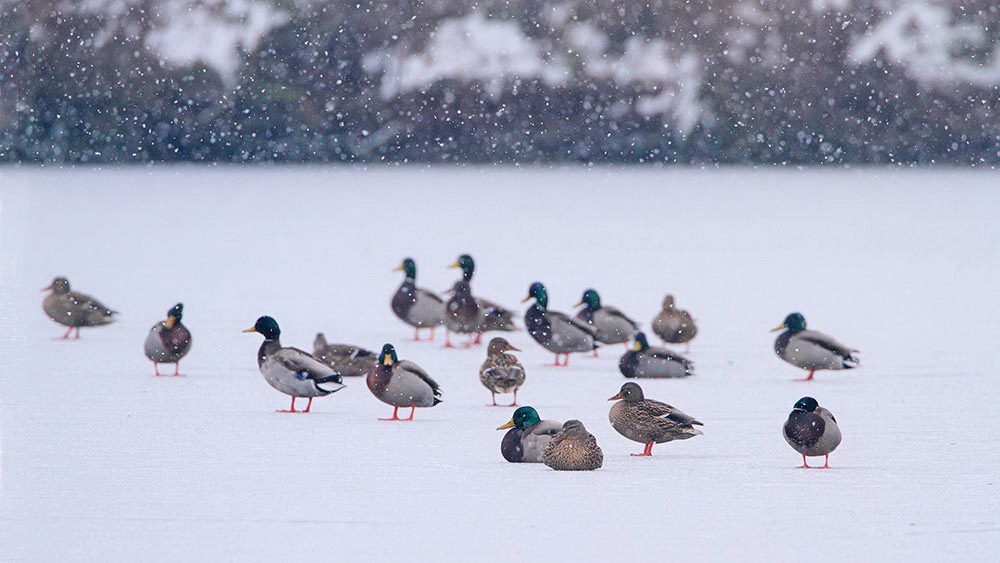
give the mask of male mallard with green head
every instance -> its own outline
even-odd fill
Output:
[[[667,294],[663,302],[661,312],[654,318],[651,325],[654,333],[667,343],[674,344],[684,343],[686,352],[690,347],[690,341],[697,335],[697,329],[694,319],[688,311],[676,308],[674,296]]]
[[[632,335],[638,328],[638,324],[616,308],[602,305],[600,296],[595,289],[587,289],[583,294],[581,300],[576,306],[584,306],[577,314],[576,318],[586,323],[595,329],[595,338],[600,342],[606,344],[628,343]]]
[[[271,316],[261,316],[256,322],[254,326],[243,331],[245,333],[259,333],[266,339],[258,350],[257,359],[259,369],[267,383],[277,390],[291,397],[291,409],[275,411],[286,413],[310,413],[311,403],[313,398],[332,394],[344,388],[340,374],[312,355],[294,347],[283,347],[280,342],[281,331],[277,322]],[[308,398],[307,407],[299,412],[295,408],[295,402],[297,398]]]
[[[524,406],[517,409],[509,422],[497,428],[497,430],[509,429],[501,442],[501,453],[508,462],[517,463],[521,462],[532,463],[543,463],[543,453],[553,438],[562,428],[562,423],[548,420],[541,420],[536,410],[529,406]]]
[[[535,302],[525,313],[525,325],[530,335],[542,346],[556,355],[554,366],[568,366],[569,353],[594,351],[597,347],[595,329],[583,321],[560,312],[547,310],[548,297],[546,287],[541,282],[534,282],[529,288],[529,294],[522,302],[535,298]],[[565,361],[561,364],[558,358],[565,354]]]
[[[560,431],[551,441],[542,454],[545,465],[553,469],[562,471],[587,470],[596,470],[603,466],[603,453],[594,436],[590,434],[579,420],[570,420],[565,423]]]
[[[509,343],[505,338],[497,337],[491,340],[488,346],[486,359],[481,366],[479,374],[481,383],[491,392],[493,406],[501,406],[496,404],[496,393],[504,394],[513,392],[514,396],[511,405],[502,406],[517,406],[517,390],[525,382],[525,370],[517,358],[507,352],[520,350]]]
[[[694,364],[684,356],[661,347],[649,347],[645,334],[641,332],[635,332],[633,348],[622,356],[619,361],[620,372],[626,377],[633,378],[680,378],[694,375]]]
[[[803,370],[809,370],[809,375],[799,381],[812,381],[816,370],[834,370],[853,369],[860,364],[859,359],[854,355],[858,350],[847,347],[826,334],[806,329],[806,321],[803,315],[795,312],[787,316],[782,324],[770,332],[785,330],[777,337],[774,346],[775,352],[783,360]]]
[[[70,283],[66,277],[56,277],[50,285],[41,291],[50,292],[43,301],[43,309],[49,318],[62,325],[69,327],[67,331],[61,338],[68,339],[72,331],[76,330],[75,338],[79,340],[81,327],[90,327],[106,325],[115,321],[114,315],[118,313],[104,305],[96,299],[88,295],[82,293],[71,291]]]
[[[385,344],[378,358],[378,362],[375,367],[367,376],[366,383],[373,395],[381,401],[394,407],[393,418],[383,418],[378,420],[399,420],[412,421],[416,407],[429,408],[441,402],[441,390],[437,383],[421,368],[414,363],[406,360],[400,361],[392,344]],[[399,407],[411,407],[411,412],[408,418],[402,419],[397,416]]]
[[[836,419],[830,411],[818,405],[817,401],[811,397],[802,397],[795,405],[783,427],[783,435],[787,443],[803,457],[803,465],[799,468],[810,468],[807,462],[807,456],[825,456],[825,465],[820,468],[829,468],[829,455],[839,446],[842,437]]]
[[[391,307],[394,313],[399,319],[413,327],[415,331],[414,341],[420,341],[420,329],[429,328],[431,333],[429,340],[433,340],[436,326],[444,324],[445,311],[443,300],[434,293],[416,286],[416,268],[414,260],[407,257],[395,271],[405,271],[405,278],[391,300]]]
[[[328,343],[323,333],[317,333],[314,342],[314,350],[313,355],[331,367],[343,376],[365,376],[374,368],[377,362],[377,354],[364,348],[347,344]]]
[[[191,332],[182,324],[183,304],[178,303],[168,311],[166,320],[158,323],[152,327],[145,341],[144,348],[145,356],[154,363],[155,376],[169,375],[179,376],[179,362],[189,351],[192,341]],[[161,374],[158,370],[159,363],[175,363],[175,374]]]
[[[464,346],[469,347],[476,341],[485,321],[483,312],[471,291],[471,281],[475,268],[474,260],[468,255],[464,254],[449,268],[462,268],[463,278],[455,284],[453,293],[449,300],[445,303],[446,347],[451,348],[450,337],[451,332],[470,335],[470,339]]]
[[[641,388],[637,383],[628,382],[623,385],[618,394],[608,399],[610,401],[619,401],[612,406],[609,413],[610,422],[617,432],[630,440],[646,444],[642,454],[631,454],[635,456],[650,456],[654,444],[686,439],[702,434],[694,425],[703,425],[700,421],[665,403],[645,398]]]

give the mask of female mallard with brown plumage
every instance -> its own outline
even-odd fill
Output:
[[[543,453],[543,461],[547,467],[557,470],[596,470],[603,466],[603,453],[594,436],[590,434],[579,420],[568,420],[563,426],[561,430],[551,441]]]
[[[324,333],[317,333],[315,338],[313,355],[331,367],[343,376],[365,376],[377,365],[377,355],[373,352],[357,346],[345,344],[327,343]]]
[[[492,406],[501,406],[496,404],[496,393],[504,394],[513,392],[514,396],[511,404],[502,406],[517,406],[517,390],[525,382],[525,370],[517,358],[506,352],[520,350],[512,345],[505,339],[501,337],[495,337],[490,341],[487,351],[487,358],[481,366],[479,374],[481,383],[492,393]]]
[[[634,378],[680,378],[694,375],[694,364],[684,356],[661,347],[650,347],[643,332],[636,332],[634,338],[633,349],[625,353],[619,360],[619,370],[625,377]]]
[[[182,324],[183,304],[178,303],[168,311],[166,320],[158,323],[152,327],[147,336],[144,346],[145,356],[154,363],[155,376],[169,375],[179,376],[179,362],[189,351],[192,341],[191,332]],[[175,363],[175,374],[161,374],[158,370],[159,363]]]
[[[416,273],[415,261],[407,257],[395,271],[405,271],[405,278],[391,300],[391,307],[394,313],[399,319],[413,327],[415,331],[414,341],[420,341],[420,329],[429,328],[431,332],[429,340],[433,340],[436,326],[443,324],[445,313],[443,300],[431,291],[417,287],[415,283]]]
[[[686,343],[686,352],[690,347],[690,341],[697,335],[697,329],[694,319],[688,311],[676,308],[674,296],[667,294],[663,302],[661,312],[654,318],[651,325],[654,333],[667,343],[674,344]]]
[[[41,291],[50,291],[43,301],[43,309],[50,319],[64,326],[69,327],[67,331],[61,338],[68,339],[72,331],[76,330],[75,338],[79,340],[81,327],[90,327],[106,325],[115,321],[114,315],[118,313],[104,305],[96,299],[88,295],[82,293],[71,291],[70,283],[66,277],[56,277],[50,285]]]
[[[562,428],[562,423],[546,420],[541,420],[536,410],[529,406],[524,406],[517,409],[509,422],[497,428],[497,430],[509,429],[501,442],[501,453],[508,462],[517,463],[521,462],[532,463],[543,463],[543,453],[553,438]]]
[[[783,323],[771,331],[785,330],[775,341],[774,348],[777,355],[783,360],[801,369],[809,370],[809,375],[799,381],[812,381],[816,370],[840,370],[857,368],[860,363],[858,358],[854,355],[858,350],[847,347],[824,333],[806,329],[806,321],[803,315],[795,312],[786,317]]]
[[[392,344],[385,344],[379,356],[377,365],[367,376],[366,383],[373,395],[381,401],[394,407],[393,417],[378,420],[399,420],[412,421],[416,407],[429,408],[441,402],[441,390],[437,383],[421,368],[414,363],[406,360],[400,361]],[[402,419],[397,416],[399,407],[411,407],[411,412],[408,418]]]
[[[292,398],[290,409],[276,411],[288,413],[310,412],[312,398],[331,394],[344,388],[340,374],[314,356],[296,348],[282,346],[280,340],[281,331],[276,320],[269,316],[261,316],[256,322],[254,326],[242,332],[249,333],[256,332],[263,335],[265,340],[258,351],[257,358],[259,370],[269,385]],[[307,407],[299,412],[295,408],[295,402],[297,398],[308,398]]]
[[[645,398],[641,388],[637,383],[628,382],[623,385],[618,394],[608,399],[610,401],[619,401],[610,409],[609,418],[614,429],[628,439],[645,444],[645,448],[642,454],[631,454],[635,456],[650,456],[654,444],[686,439],[703,434],[693,425],[703,425],[700,421],[665,403]]]

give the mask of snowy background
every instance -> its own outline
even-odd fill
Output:
[[[1000,547],[997,336],[1000,196],[993,173],[930,171],[745,171],[564,169],[160,168],[0,169],[0,316],[0,452],[0,558],[18,560],[158,559],[507,560],[571,561],[652,558],[679,560],[913,560],[993,561]],[[621,347],[606,347],[598,360],[573,356],[568,370],[542,367],[553,360],[523,332],[512,335],[529,375],[520,397],[550,419],[581,418],[605,450],[605,467],[574,475],[501,460],[497,428],[513,409],[485,407],[489,395],[476,378],[484,349],[453,350],[405,341],[413,333],[393,317],[387,304],[401,277],[390,270],[405,256],[417,258],[419,283],[438,290],[451,286],[456,272],[444,268],[464,251],[478,259],[474,291],[517,309],[530,281],[547,282],[553,309],[566,310],[587,286],[647,325],[668,290],[696,315],[702,329],[691,350],[699,375],[685,380],[644,383],[648,396],[669,402],[705,421],[704,437],[657,447],[651,459],[628,456],[642,449],[610,429],[607,400],[624,381],[615,367]],[[444,403],[417,413],[415,423],[376,422],[389,411],[356,379],[338,394],[316,401],[309,415],[276,414],[288,401],[264,382],[254,362],[260,336],[239,333],[263,313],[279,319],[285,344],[309,348],[315,332],[375,349],[387,340],[430,372],[443,386]],[[860,370],[819,374],[813,383],[792,382],[802,374],[773,356],[771,329],[791,310],[863,352]],[[801,458],[783,442],[779,429],[793,403],[809,393],[838,416],[845,438],[826,471],[795,469]],[[42,314],[39,289],[61,274],[122,312],[120,323],[84,332],[81,341],[53,341],[63,331]],[[141,351],[145,332],[180,300],[195,341],[180,378],[155,378]],[[399,89],[409,82],[407,68],[396,68]]]
[[[1000,7],[995,0],[485,0],[403,0],[380,3],[330,2],[326,0],[0,0],[0,161],[69,162],[206,161],[531,162],[920,163],[995,164],[1000,160]]]

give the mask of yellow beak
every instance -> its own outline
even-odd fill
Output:
[[[405,268],[401,265],[393,269],[392,271],[403,271],[404,269]]]
[[[250,333],[257,332],[257,331],[254,327],[250,327],[252,328],[249,328],[241,331],[244,333]]]
[[[176,322],[176,317],[170,316],[168,316],[168,317],[164,323],[167,329],[172,329]]]
[[[769,331],[771,332],[775,332],[787,329],[787,326],[784,324],[781,325]]]
[[[585,305],[585,303],[584,301],[580,301],[573,306],[574,308],[577,307],[584,305]]]
[[[532,299],[532,296],[530,295],[526,297],[522,300],[522,303],[526,302]]]
[[[632,350],[635,351],[641,351],[641,344],[637,341],[635,341],[632,347]]]
[[[499,427],[498,426],[497,430],[501,430],[513,428],[515,425],[513,421],[514,420],[512,420]]]
[[[456,261],[456,262],[448,266],[448,268],[459,268],[462,266],[459,264],[460,263]]]

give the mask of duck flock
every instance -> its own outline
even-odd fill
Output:
[[[312,353],[282,345],[280,324],[271,316],[262,316],[245,332],[262,334],[264,341],[257,352],[257,365],[266,382],[292,399],[289,408],[278,412],[309,413],[314,398],[327,396],[345,388],[344,378],[364,376],[371,395],[394,409],[387,421],[412,421],[417,408],[432,408],[442,402],[442,387],[416,362],[399,358],[394,346],[387,342],[378,353],[354,345],[328,342],[323,332],[316,335]],[[625,344],[626,350],[617,363],[620,373],[627,379],[687,378],[695,375],[694,362],[678,352],[650,344],[640,324],[615,307],[604,305],[596,289],[584,290],[575,316],[549,309],[547,287],[538,281],[529,285],[524,302],[533,301],[523,315],[524,328],[538,345],[555,355],[554,366],[568,367],[571,353],[597,354],[603,345]],[[603,453],[596,440],[579,419],[560,422],[542,419],[534,407],[517,405],[517,392],[527,381],[525,368],[513,352],[521,351],[499,335],[489,340],[479,374],[480,383],[490,392],[493,406],[517,407],[509,421],[497,430],[508,430],[500,444],[500,454],[509,462],[538,462],[557,470],[595,470],[603,466]],[[444,296],[416,286],[417,270],[415,260],[406,257],[397,269],[406,276],[389,303],[394,314],[413,329],[415,341],[434,341],[437,328],[444,327],[446,348],[480,346],[484,333],[519,331],[516,312],[474,294],[471,286],[476,264],[470,255],[462,255],[451,267],[462,269],[462,276]],[[622,436],[645,446],[636,456],[651,456],[653,445],[702,435],[703,422],[668,404],[646,397],[640,384],[628,380],[609,401],[615,401],[609,412],[610,425]],[[781,331],[773,345],[778,358],[809,373],[802,381],[812,381],[817,371],[850,369],[859,366],[857,351],[822,333],[807,329],[804,315],[792,312],[775,331]],[[797,400],[783,427],[783,437],[802,456],[803,468],[810,468],[807,457],[825,457],[823,468],[829,467],[829,455],[842,441],[835,416],[810,396]],[[43,310],[54,321],[68,328],[61,338],[80,338],[80,329],[114,323],[117,312],[87,294],[72,291],[68,278],[56,277],[46,289]],[[182,321],[184,309],[180,302],[169,309],[164,320],[153,325],[144,341],[144,354],[153,363],[155,376],[181,376],[179,365],[192,346],[192,334]],[[686,352],[698,332],[694,318],[668,294],[650,324],[651,331],[667,345],[685,345]],[[508,405],[497,404],[497,395],[513,395]],[[161,373],[160,364],[173,364],[173,373]],[[305,400],[305,408],[295,409],[298,400]]]

